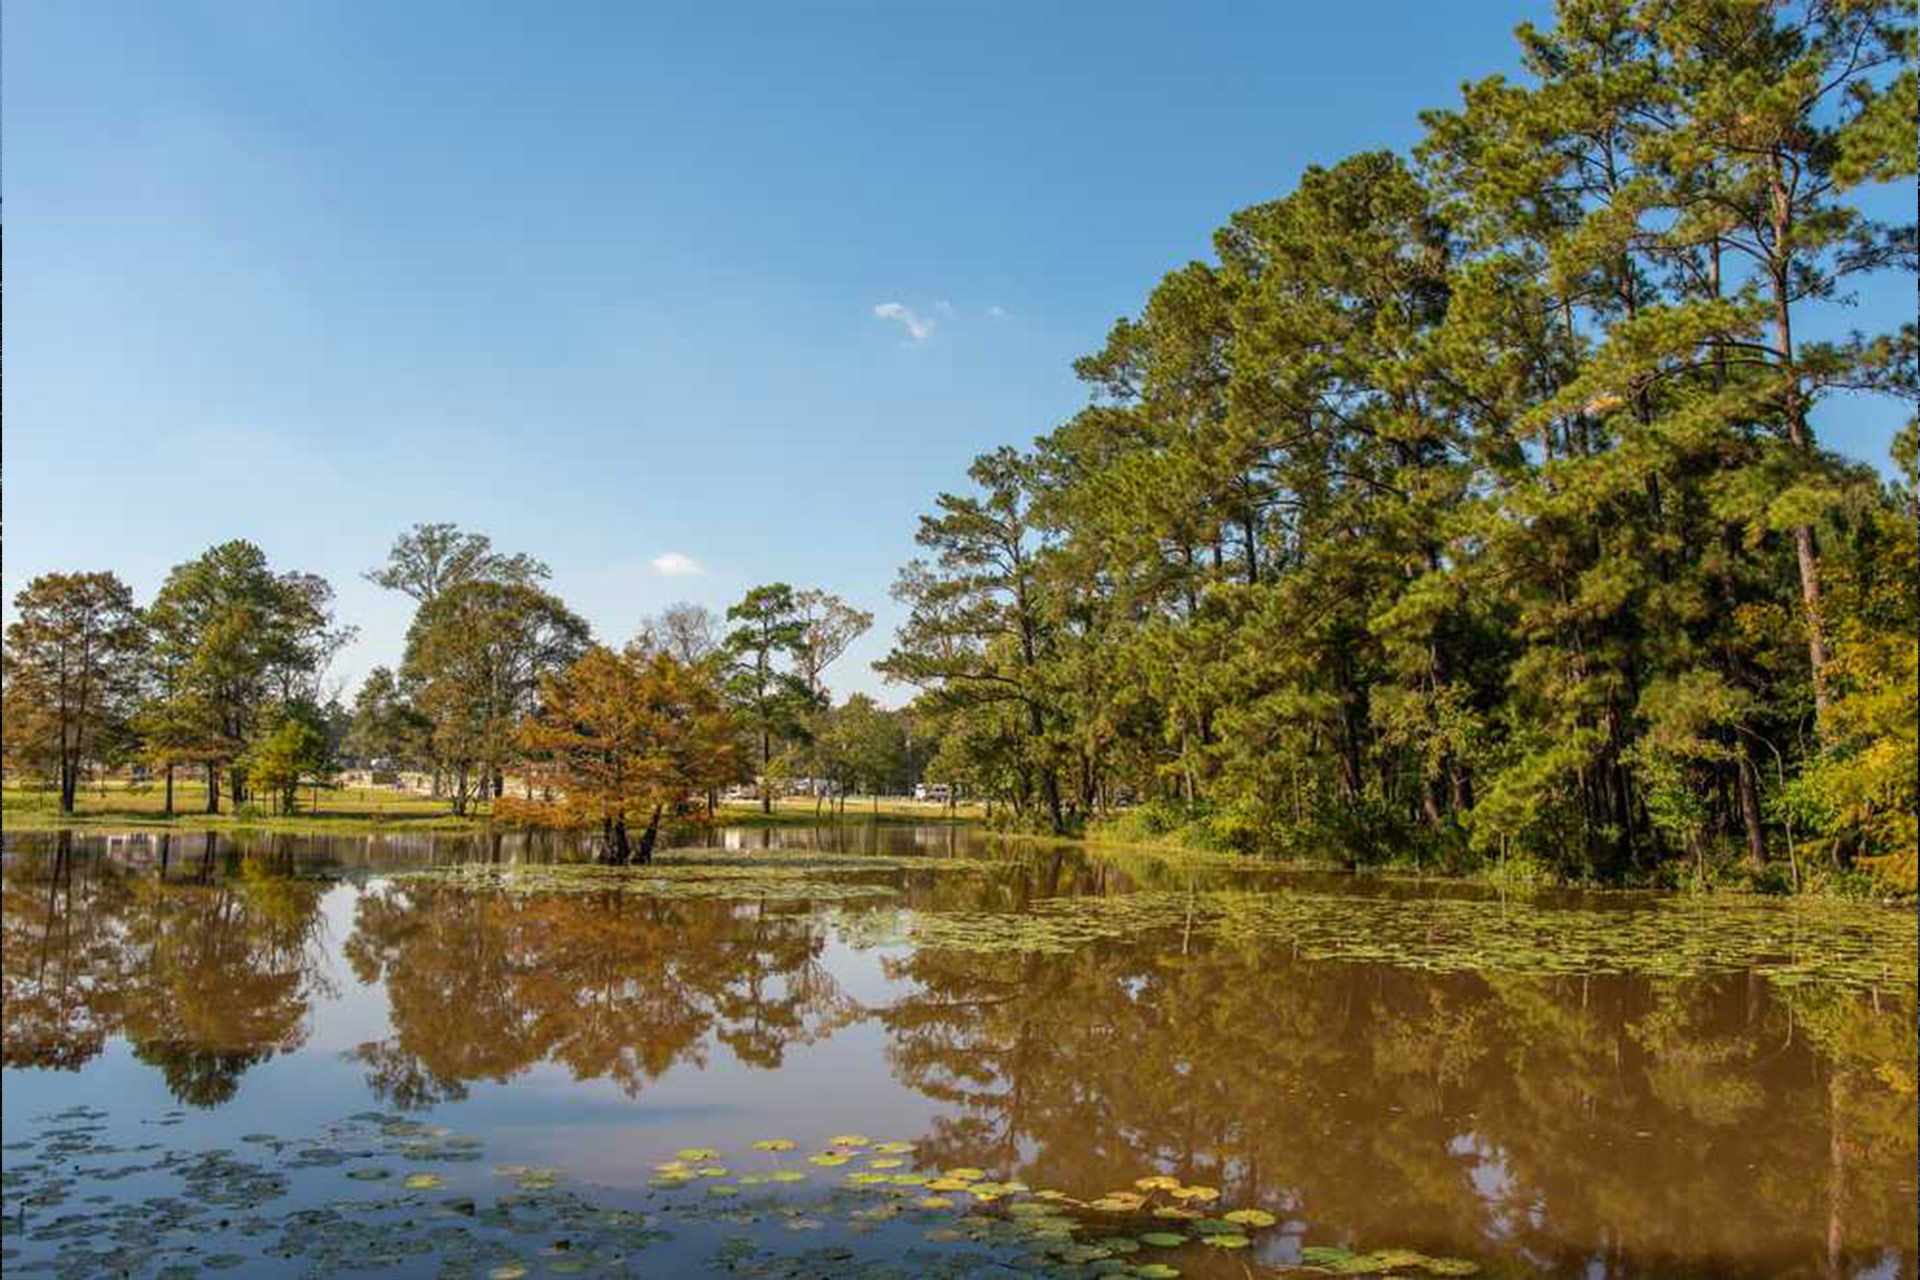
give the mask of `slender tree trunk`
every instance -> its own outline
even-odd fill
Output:
[[[1758,803],[1755,773],[1750,747],[1744,745],[1737,752],[1734,760],[1738,803],[1745,832],[1748,866],[1756,871],[1764,867],[1767,859],[1761,811]]]
[[[164,815],[170,819],[174,814],[174,766],[170,761],[165,767]]]
[[[1826,670],[1827,656],[1816,553],[1811,526],[1802,524],[1794,527],[1793,536],[1807,630],[1809,657],[1813,680],[1817,724],[1824,722],[1828,701]]]
[[[1798,373],[1791,319],[1789,261],[1776,261],[1771,268],[1775,340],[1783,378],[1782,403],[1789,439],[1795,448],[1811,458],[1813,450],[1805,392]],[[1792,531],[1804,613],[1818,726],[1824,723],[1828,702],[1826,675],[1827,653],[1817,559],[1812,527],[1799,523]],[[1792,208],[1777,159],[1773,179],[1773,243],[1776,254],[1790,253]]]
[[[209,814],[217,814],[219,810],[219,788],[218,784],[219,776],[217,766],[210,762],[206,766],[206,787],[207,791],[205,812]]]
[[[761,734],[761,755],[760,796],[763,816],[771,813],[770,770],[770,734],[764,729]]]

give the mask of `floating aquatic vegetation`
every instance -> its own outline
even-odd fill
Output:
[[[1067,953],[1095,943],[1161,934],[1208,937],[1231,945],[1280,946],[1307,960],[1368,962],[1435,972],[1481,971],[1541,976],[1628,973],[1656,977],[1687,977],[1709,972],[1756,971],[1783,985],[1818,984],[1860,988],[1911,984],[1918,954],[1911,912],[1866,903],[1722,897],[1713,899],[1644,896],[1600,906],[1455,898],[1394,898],[1279,891],[1141,892],[1122,896],[1042,899],[1023,912],[906,913],[891,922],[876,912],[838,920],[841,936],[856,947],[908,943],[927,948],[977,952]]]
[[[152,1274],[180,1280],[210,1272],[320,1276],[385,1268],[433,1266],[440,1276],[627,1275],[641,1253],[671,1244],[678,1250],[668,1269],[697,1269],[685,1252],[716,1239],[711,1262],[735,1274],[774,1277],[975,1277],[1029,1274],[1073,1280],[1102,1276],[1178,1277],[1184,1250],[1245,1250],[1276,1217],[1258,1208],[1231,1209],[1212,1219],[1172,1202],[1211,1202],[1219,1192],[1157,1174],[1087,1203],[973,1166],[902,1174],[854,1169],[837,1184],[775,1193],[806,1176],[777,1166],[735,1173],[715,1147],[686,1147],[658,1165],[646,1208],[607,1205],[565,1186],[555,1169],[508,1163],[462,1175],[481,1144],[474,1139],[378,1112],[362,1113],[308,1138],[248,1135],[264,1159],[242,1160],[229,1151],[170,1152],[142,1143],[149,1159],[127,1167],[113,1163],[131,1152],[105,1141],[101,1113],[77,1109],[53,1117],[33,1142],[9,1144],[6,1172],[3,1202],[8,1270],[75,1278],[102,1273]],[[1392,1249],[1360,1254],[1322,1248],[1316,1267],[1350,1275],[1364,1263],[1386,1273],[1470,1274],[1472,1265]],[[84,1196],[85,1212],[62,1207],[122,1169],[177,1177],[183,1194],[118,1199],[107,1193]],[[1127,1223],[1158,1207],[1196,1218],[1190,1230],[1131,1230]],[[881,1164],[904,1166],[913,1144],[839,1134],[831,1144],[896,1153]],[[441,1168],[395,1174],[391,1165],[424,1147]],[[795,1253],[777,1238],[833,1232],[831,1244]],[[395,1194],[369,1199],[344,1194],[348,1183],[382,1182]],[[753,1147],[775,1163],[793,1142],[765,1139]],[[831,1146],[824,1157],[851,1159]]]
[[[1408,1249],[1381,1249],[1358,1253],[1336,1246],[1309,1246],[1301,1250],[1302,1262],[1305,1266],[1338,1275],[1390,1275],[1425,1274],[1437,1276],[1472,1276],[1478,1273],[1477,1265],[1465,1260],[1433,1257]]]

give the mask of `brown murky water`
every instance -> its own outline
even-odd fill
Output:
[[[410,838],[7,837],[4,866],[5,1270],[56,1275],[494,1274],[1003,1275],[1279,1275],[1305,1260],[1353,1274],[1432,1274],[1371,1251],[1398,1248],[1498,1277],[1912,1277],[1916,1274],[1914,917],[1888,909],[1571,894],[1520,902],[1458,887],[1252,872],[989,838],[960,828],[724,830],[719,854],[676,851],[653,879],[541,870],[567,851],[535,841]],[[1202,1227],[1142,1206],[1073,1211],[1079,1234],[1059,1248],[994,1234],[1041,1190],[1087,1202],[1160,1173],[1221,1194],[1203,1210],[1257,1210],[1236,1247],[1207,1247]],[[804,1161],[835,1135],[864,1138],[847,1167],[880,1184],[896,1171],[969,1169],[1026,1190],[925,1209],[923,1187],[823,1192],[847,1170]],[[688,1147],[719,1151],[704,1197],[658,1169]],[[521,1231],[493,1203],[504,1189],[561,1219]],[[197,1188],[252,1188],[217,1213],[192,1202]],[[1167,1227],[1196,1233],[1178,1248],[1138,1243]],[[347,1209],[346,1190],[387,1190],[376,1208]],[[914,1144],[894,1165],[870,1149],[885,1140]],[[377,1177],[437,1179],[394,1195]],[[640,1229],[652,1234],[611,1245],[591,1232]],[[771,1137],[796,1141],[792,1156],[753,1151]],[[544,1206],[549,1178],[578,1200]],[[770,1181],[783,1160],[809,1180]]]

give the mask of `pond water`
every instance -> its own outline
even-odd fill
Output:
[[[727,830],[626,874],[585,867],[552,842],[471,837],[6,836],[4,843],[4,1265],[8,1274],[186,1276],[1226,1276],[1350,1274],[1600,1277],[1915,1277],[1915,927],[1913,914],[1876,906],[1606,894],[1506,897],[1464,886],[1298,874],[993,838],[961,827]]]

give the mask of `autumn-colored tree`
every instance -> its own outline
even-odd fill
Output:
[[[128,587],[111,573],[42,574],[14,598],[19,617],[5,633],[4,727],[7,762],[44,772],[58,781],[61,811],[71,813],[80,770],[125,730],[135,691],[138,659],[145,646],[145,631]]]
[[[666,654],[631,646],[622,653],[596,644],[565,670],[542,681],[540,711],[521,725],[518,742],[531,759],[531,771],[552,799],[499,801],[495,813],[504,820],[600,831],[604,859],[617,865],[649,861],[664,816],[699,817],[698,797],[739,777],[738,729],[709,673]],[[644,826],[636,844],[629,836],[630,823]]]

